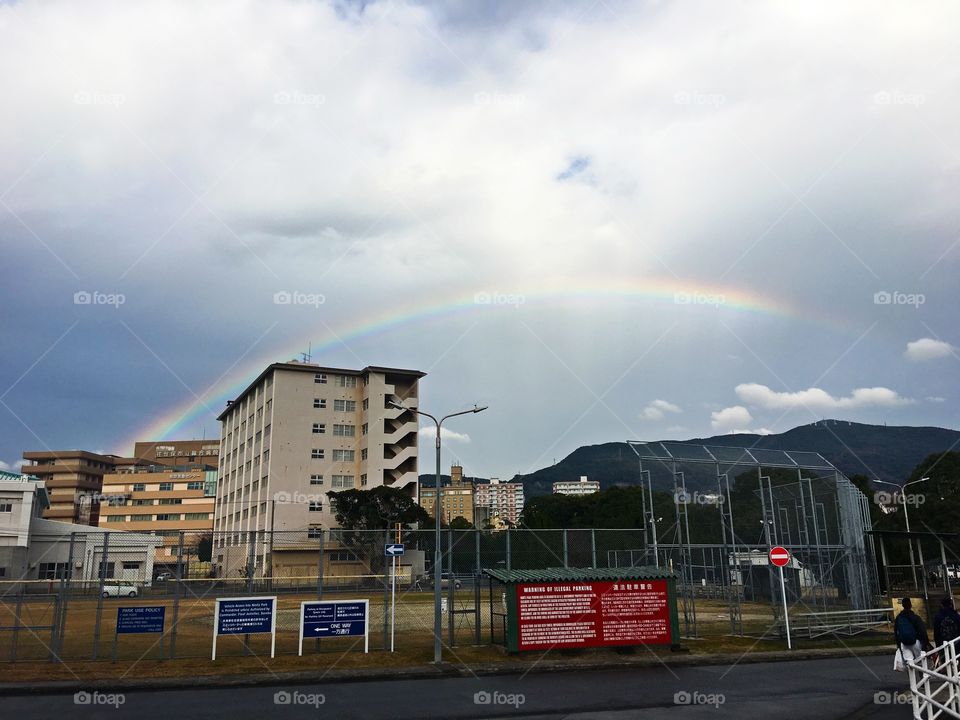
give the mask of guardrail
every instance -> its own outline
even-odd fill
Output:
[[[893,608],[874,608],[874,609],[839,611],[813,612],[801,613],[797,615],[795,624],[797,633],[813,638],[825,635],[843,635],[852,636],[867,632],[879,630],[890,624],[892,620]]]
[[[916,661],[907,661],[907,665],[912,693],[913,717],[919,720],[934,720],[941,717],[960,718],[960,667],[958,667],[958,648],[960,637],[922,654]]]

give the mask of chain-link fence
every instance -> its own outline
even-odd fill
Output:
[[[276,654],[295,654],[299,651],[300,602],[311,600],[363,599],[369,601],[369,649],[389,648],[392,629],[396,648],[429,647],[433,644],[436,535],[434,530],[388,531],[311,530],[214,534],[182,533],[159,535],[93,529],[84,533],[32,536],[29,547],[17,548],[2,559],[9,571],[0,580],[0,661],[95,659],[139,660],[205,657],[211,655],[216,599],[276,595]],[[526,569],[623,566],[625,554],[643,545],[643,530],[506,530],[498,532],[443,529],[440,535],[441,582],[444,642],[450,646],[489,644],[501,610],[482,573],[484,568]],[[217,658],[248,654],[269,655],[271,639],[267,634],[219,636]],[[161,624],[135,633],[117,619],[123,614],[150,612]],[[357,638],[327,638],[308,643],[308,652],[343,651],[357,642]],[[385,557],[386,543],[403,542],[406,552],[397,559]]]

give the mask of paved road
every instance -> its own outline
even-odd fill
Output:
[[[217,720],[328,718],[332,720],[359,720],[480,719],[522,717],[528,720],[631,720],[635,718],[668,718],[672,720],[695,718],[858,719],[883,720],[912,717],[909,705],[875,704],[874,695],[905,686],[906,676],[892,672],[887,656],[874,657],[727,666],[715,666],[556,673],[420,680],[322,683],[292,687],[276,687],[126,692],[121,705],[75,705],[73,695],[20,696],[0,698],[3,718],[26,720],[34,718],[100,718],[148,720],[183,720],[194,718]],[[98,696],[97,701],[111,701],[110,697]]]

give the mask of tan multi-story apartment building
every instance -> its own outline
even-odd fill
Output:
[[[473,525],[476,519],[475,515],[474,488],[473,483],[463,477],[463,468],[459,465],[452,465],[449,484],[443,485],[441,491],[441,521],[448,524],[457,517],[463,518]],[[436,492],[434,487],[420,487],[420,504],[428,514],[435,518]]]
[[[579,481],[562,481],[554,482],[552,486],[552,493],[557,494],[580,496],[597,493],[601,490],[599,481],[590,481],[587,476],[580,476]]]
[[[179,466],[191,464],[201,464],[218,465],[219,440],[174,440],[165,441],[136,442],[133,456],[139,459],[144,459],[159,465]]]
[[[217,468],[210,465],[194,464],[177,467],[158,465],[147,467],[132,465],[104,475],[100,499],[99,526],[105,529],[114,528],[161,536],[164,542],[157,547],[154,566],[169,566],[176,563],[180,533],[184,534],[185,555],[189,561],[197,561],[193,550],[201,536],[212,533],[217,480]]]
[[[149,465],[148,461],[94,453],[80,450],[49,451],[23,452],[23,459],[29,462],[23,466],[23,472],[36,477],[45,484],[50,503],[43,513],[43,518],[86,525],[98,526],[99,498],[104,474],[115,471],[117,467],[141,464]]]
[[[331,368],[296,361],[270,364],[221,414],[220,469],[214,524],[214,561],[220,573],[233,574],[234,548],[245,545],[251,531],[276,530],[276,534],[257,551],[259,568],[267,562],[268,546],[275,551],[283,545],[283,531],[301,531],[307,536],[337,526],[326,492],[390,485],[416,496],[418,472],[417,413],[392,407],[391,401],[414,407],[418,404],[418,381],[426,374],[419,371],[370,366],[359,370]]]
[[[497,478],[491,478],[489,483],[476,483],[475,488],[475,501],[476,505],[486,509],[491,523],[497,518],[512,525],[516,525],[523,510],[524,504],[524,490],[521,482],[502,482]]]

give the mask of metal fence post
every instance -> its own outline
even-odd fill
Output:
[[[22,623],[22,606],[24,593],[26,588],[25,584],[21,584],[20,590],[17,597],[14,614],[14,625],[11,640],[11,661],[16,661],[18,640],[20,627]],[[52,652],[51,659],[52,661]]]
[[[325,531],[321,528],[319,538],[318,561],[317,596],[317,600],[321,600],[323,595],[324,557],[324,535]]]
[[[317,600],[322,600],[323,594],[324,564],[324,537],[325,531],[320,528],[319,535],[318,558],[317,596]],[[319,651],[321,644],[321,638],[317,637],[315,640],[315,648]]]
[[[510,531],[509,526],[505,531],[505,558],[506,570],[509,572],[512,568],[511,548],[510,535]]]
[[[248,553],[246,569],[246,592],[250,595],[253,591],[253,582],[255,570],[256,542],[256,532],[252,530],[248,532]]]
[[[591,567],[596,569],[597,565],[596,538],[596,533],[595,529],[591,529],[591,554],[592,562]]]
[[[564,528],[562,537],[563,543],[562,542],[563,552],[563,564],[564,568],[569,568],[568,543],[568,530]]]
[[[102,617],[104,588],[108,561],[110,532],[103,533],[103,544],[101,560],[99,567],[99,579],[97,604],[92,655],[92,659],[97,659]]]
[[[383,569],[382,577],[383,577],[384,598],[383,607],[383,640],[385,649],[389,649],[389,614],[388,610],[390,603],[390,587],[387,577],[387,564],[384,550],[381,550]],[[390,531],[389,528],[384,531],[384,546],[390,542]]]
[[[57,612],[55,616],[54,634],[52,638],[50,660],[58,660],[62,657],[67,617],[68,598],[70,587],[72,581],[76,539],[76,532],[71,532],[69,541],[67,565],[61,577]]]
[[[448,642],[450,647],[453,647],[455,643],[455,632],[454,613],[456,582],[454,571],[454,566],[453,551],[454,547],[453,528],[448,529],[448,567],[449,571],[448,582]]]
[[[475,643],[480,646],[481,640],[481,596],[480,585],[482,577],[481,559],[480,552],[480,533],[479,529],[474,529],[475,545],[475,567],[474,590],[475,614]]]
[[[247,533],[248,548],[246,570],[246,591],[249,596],[253,591],[253,580],[255,569],[256,543],[256,531],[250,529]],[[249,655],[249,649],[250,637],[249,633],[244,635],[243,650],[243,656]],[[216,627],[213,631],[216,632]]]
[[[181,589],[183,574],[182,567],[184,543],[184,534],[181,530],[178,537],[177,556],[175,575],[172,623],[170,633],[170,640],[169,647],[170,659],[176,659],[176,644],[177,630],[179,619],[179,609]],[[213,550],[211,547],[211,557]]]

